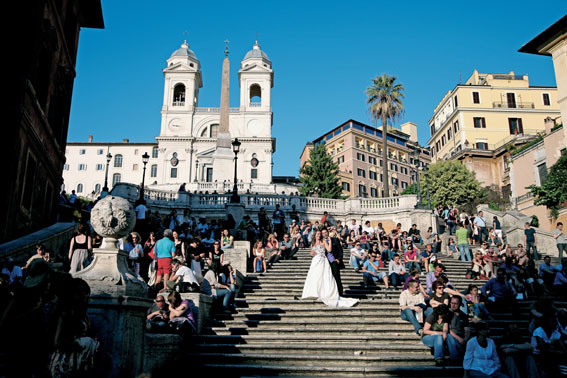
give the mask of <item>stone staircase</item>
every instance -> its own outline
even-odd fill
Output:
[[[361,275],[348,266],[341,273],[346,296],[360,298],[360,303],[352,308],[330,308],[319,302],[300,300],[303,286],[311,260],[308,249],[302,249],[296,254],[297,260],[281,261],[264,275],[249,274],[237,299],[238,313],[231,315],[217,315],[202,331],[190,353],[191,366],[202,368],[203,373],[215,371],[232,376],[345,376],[463,377],[462,367],[436,367],[429,349],[422,344],[410,323],[401,320],[398,302],[400,290],[385,290],[382,284],[379,288],[363,288]],[[466,289],[471,281],[464,278],[468,263],[444,259],[450,281],[460,290]]]

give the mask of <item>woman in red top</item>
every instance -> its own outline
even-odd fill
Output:
[[[414,268],[419,269],[421,272],[421,267],[419,263],[419,257],[417,251],[412,245],[408,245],[406,252],[404,254],[404,260],[406,267],[406,271],[410,271]]]

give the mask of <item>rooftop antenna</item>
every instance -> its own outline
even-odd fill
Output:
[[[229,52],[228,48],[228,44],[231,42],[227,39],[224,41],[225,45],[225,52],[224,50],[225,56],[228,56]]]

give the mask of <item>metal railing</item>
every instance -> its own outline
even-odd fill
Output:
[[[534,109],[535,107],[533,102],[513,102],[501,101],[499,102],[493,102],[493,108],[510,108],[529,109]]]
[[[220,113],[220,107],[197,107],[196,110],[196,112],[207,113]],[[240,111],[240,108],[238,107],[233,107],[229,108],[229,110],[230,113],[236,113]]]

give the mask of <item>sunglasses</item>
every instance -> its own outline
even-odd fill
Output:
[[[157,303],[165,302],[165,300],[158,300],[154,301]]]

